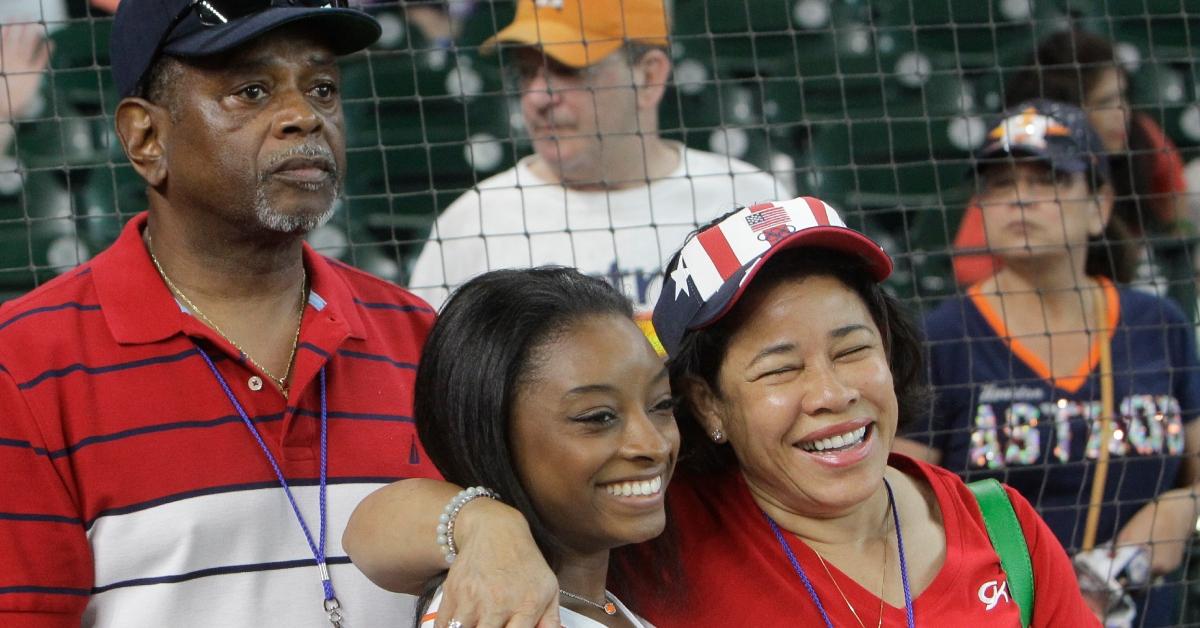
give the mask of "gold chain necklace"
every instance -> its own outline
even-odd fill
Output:
[[[888,512],[885,512],[884,552],[882,573],[883,575],[879,597],[880,599],[877,628],[881,628],[883,620],[884,600],[884,590],[886,586],[888,557],[887,538],[888,521],[887,516]],[[814,554],[816,554],[821,565],[838,592],[861,628],[865,628],[865,624],[858,614],[856,610],[842,590],[837,581],[832,574],[821,554],[814,549]],[[889,503],[889,513],[891,507]]]
[[[302,266],[302,287],[298,310],[298,317],[296,329],[287,363],[286,369],[281,377],[276,376],[258,362],[195,305],[171,280],[164,270],[154,254],[150,233],[146,231],[146,238],[147,249],[159,274],[173,294],[183,300],[185,305],[223,338],[231,344],[256,367],[270,379],[276,383],[278,387],[286,396],[287,392],[287,382],[297,349],[303,313],[307,292],[307,276],[305,270]]]

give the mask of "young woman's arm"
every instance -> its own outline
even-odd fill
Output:
[[[459,553],[445,580],[437,625],[442,628],[455,618],[465,626],[558,628],[558,582],[542,557],[520,512],[497,501],[478,497],[464,506],[457,517],[454,538]],[[424,583],[448,568],[436,537],[436,528],[444,506],[459,492],[459,487],[445,482],[423,479],[409,479],[381,488],[365,498],[353,512],[341,543],[357,567],[378,586],[392,591],[421,594]]]

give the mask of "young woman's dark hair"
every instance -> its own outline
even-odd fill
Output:
[[[898,427],[902,427],[926,410],[928,395],[923,380],[923,352],[918,329],[900,303],[873,280],[864,263],[856,257],[834,250],[815,247],[783,251],[769,259],[728,314],[712,325],[686,333],[677,355],[672,357],[669,366],[672,389],[678,393],[686,389],[687,381],[701,381],[719,395],[719,371],[732,336],[745,323],[747,296],[766,291],[785,281],[797,281],[814,276],[828,276],[839,280],[859,295],[880,331],[889,360],[898,404]],[[715,472],[737,464],[730,446],[712,441],[685,397],[675,410],[681,436],[680,465],[696,473]]]
[[[556,569],[563,546],[539,516],[516,473],[508,436],[512,409],[519,390],[536,370],[537,353],[556,337],[584,318],[607,315],[632,318],[631,302],[604,281],[565,267],[541,267],[532,269],[492,271],[473,279],[458,289],[444,307],[425,344],[415,383],[414,417],[419,438],[428,455],[447,481],[463,486],[485,486],[498,492],[505,502],[521,512],[550,567]],[[417,606],[423,608],[439,582],[433,582]]]
[[[1143,127],[1131,118],[1127,125],[1128,149],[1108,156],[1115,201],[1112,214],[1102,238],[1093,239],[1089,246],[1086,271],[1090,275],[1102,275],[1120,282],[1129,282],[1134,278],[1137,262],[1137,252],[1131,240],[1136,232],[1170,230],[1170,226],[1156,224],[1157,213],[1142,204],[1156,201],[1152,187],[1155,147]],[[1006,81],[1004,103],[1010,107],[1032,98],[1045,98],[1081,106],[1104,72],[1114,68],[1124,74],[1111,42],[1102,36],[1078,30],[1067,30],[1045,37],[1020,71]]]

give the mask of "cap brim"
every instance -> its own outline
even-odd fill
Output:
[[[340,8],[315,8],[273,7],[225,25],[203,28],[166,43],[163,48],[165,53],[176,56],[196,58],[227,52],[281,26],[301,22],[311,22],[320,24],[325,32],[330,34],[329,40],[333,53],[340,56],[364,49],[379,39],[381,32],[380,24],[373,18],[360,10]]]
[[[572,67],[579,68],[593,65],[619,49],[625,42],[619,38],[583,41],[579,31],[556,22],[519,21],[511,24],[483,43],[480,49],[484,52],[492,52],[497,45],[536,46],[547,55],[559,62]]]
[[[1056,155],[1052,150],[1018,145],[1006,149],[1002,146],[988,147],[975,153],[973,167],[967,171],[966,176],[970,177],[977,173],[981,168],[997,164],[1014,162],[1019,163],[1043,162],[1051,166],[1054,170],[1071,174],[1088,171],[1088,164],[1082,159]]]
[[[767,261],[782,251],[803,247],[821,247],[846,253],[862,260],[876,282],[883,282],[892,274],[893,261],[874,241],[855,230],[838,226],[812,227],[795,232],[774,245],[752,263],[729,278],[724,284],[698,311],[688,329],[697,329],[714,323],[730,311]]]

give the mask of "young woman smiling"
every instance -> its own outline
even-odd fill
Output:
[[[601,279],[587,277],[570,268],[543,267],[530,270],[495,271],[478,277],[461,287],[444,307],[424,349],[416,380],[414,413],[420,439],[429,456],[448,481],[464,486],[484,486],[521,513],[544,560],[553,567],[558,580],[562,625],[570,627],[614,626],[641,627],[643,623],[606,589],[610,549],[658,537],[665,525],[664,490],[671,476],[679,444],[667,371],[634,322],[630,303]],[[370,576],[387,554],[386,548],[361,544],[362,534],[390,533],[389,521],[372,516],[393,505],[386,491],[367,498],[354,514],[344,542],[357,565]],[[426,584],[417,625],[446,625],[452,619],[472,625],[481,618],[458,612],[442,599],[439,577]],[[455,520],[444,546],[464,542],[467,520]],[[459,508],[479,508],[474,493],[454,499]],[[430,542],[435,536],[430,530],[420,540]]]

